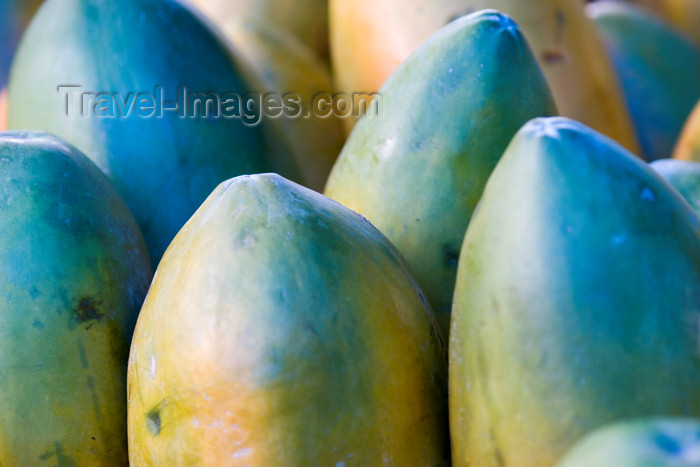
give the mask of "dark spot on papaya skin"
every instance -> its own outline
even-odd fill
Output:
[[[310,322],[307,322],[306,325],[307,330],[316,336],[319,337],[319,335],[315,328],[314,327]]]
[[[443,245],[443,250],[444,266],[448,269],[456,269],[458,263],[459,255],[459,251],[455,249],[450,245]]]
[[[505,467],[505,463],[503,455],[499,447],[495,447],[494,457],[495,457],[496,462],[499,467]]]
[[[542,60],[547,64],[555,64],[561,62],[565,60],[565,55],[561,50],[557,49],[545,49],[542,54]]]
[[[94,321],[100,321],[104,315],[99,311],[98,306],[102,303],[91,297],[85,297],[80,299],[77,307],[73,310],[77,323],[84,323]]]
[[[159,435],[161,429],[160,408],[153,408],[146,416],[146,427],[148,432],[155,436]]]
[[[39,460],[44,462],[50,460],[55,459],[55,466],[60,467],[74,467],[77,465],[74,459],[64,453],[61,442],[54,441],[54,449],[48,451],[44,453],[39,456]]]

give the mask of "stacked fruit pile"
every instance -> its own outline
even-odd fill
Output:
[[[700,3],[693,0],[624,1],[537,0],[402,0],[48,0],[44,3],[15,0],[4,6],[0,50],[0,128],[0,189],[0,445],[0,465],[121,465],[362,466],[591,467],[700,466],[700,161],[700,74]]]

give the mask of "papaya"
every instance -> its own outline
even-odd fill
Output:
[[[336,85],[341,92],[375,92],[393,70],[433,33],[457,16],[483,9],[495,9],[508,15],[519,25],[541,66],[561,114],[582,122],[615,139],[634,152],[639,153],[637,139],[618,82],[601,38],[592,22],[586,17],[582,0],[355,0],[351,2],[343,0],[330,0],[330,28],[332,55]]]
[[[0,375],[3,389],[0,393],[0,464],[6,466],[74,466],[81,465],[110,466],[127,465],[126,418],[126,370],[131,337],[138,313],[149,286],[152,273],[145,245],[132,214],[101,172],[87,157],[61,139],[41,132],[2,132],[0,136],[0,273]]]
[[[280,115],[269,115],[260,123],[269,141],[279,134],[284,141],[281,150],[290,152],[298,168],[304,185],[318,191],[322,191],[332,167],[346,140],[341,122],[330,110],[327,115],[314,110],[315,100],[320,93],[330,93],[333,88],[330,76],[325,66],[307,46],[282,30],[273,28],[267,23],[251,19],[243,22],[234,18],[222,24],[222,30],[234,45],[237,52],[250,71],[250,81],[259,93],[268,96]],[[282,105],[292,106],[288,115],[282,113]]]
[[[646,467],[650,466],[661,467],[692,467],[700,465],[700,420],[694,419],[656,418],[621,422],[599,429],[585,437],[575,445],[557,465],[557,467]]]
[[[628,109],[634,123],[644,158],[649,161],[670,157],[685,122],[700,97],[700,48],[657,17],[634,5],[616,1],[600,1],[588,5],[587,12],[602,33],[617,73],[620,78]]]
[[[44,0],[0,0],[0,89],[6,87],[9,72],[13,57],[22,35],[31,18]]]
[[[271,26],[291,35],[311,49],[320,60],[327,62],[329,53],[328,40],[328,0],[189,0],[197,7],[207,15],[212,21],[220,26],[231,19],[263,21]]]
[[[673,151],[673,159],[688,160],[700,162],[700,100],[694,107],[684,124]]]
[[[260,111],[248,111],[250,85],[243,79],[243,66],[235,59],[225,38],[210,27],[200,13],[173,0],[125,0],[118,2],[95,0],[48,0],[33,19],[18,51],[11,73],[9,89],[9,127],[48,131],[62,137],[90,157],[107,175],[134,213],[145,238],[153,263],[157,263],[173,237],[215,187],[224,180],[239,174],[276,170],[295,178],[292,161],[273,160],[258,127]]]
[[[694,0],[631,0],[633,3],[645,8],[667,21],[676,29],[689,37],[696,45],[700,47],[700,4]]]
[[[139,317],[131,347],[128,375],[128,427],[131,465],[218,465],[239,466],[286,465],[395,465],[408,466],[445,465],[449,460],[446,389],[446,351],[433,314],[398,251],[365,219],[322,195],[273,174],[240,176],[221,184],[180,231],[165,254]]]
[[[677,190],[691,206],[696,213],[700,216],[700,163],[688,161],[669,159],[661,159],[649,164],[653,168]]]
[[[555,115],[556,109],[542,73],[517,25],[507,17],[491,9],[459,18],[440,30],[399,67],[380,90],[382,105],[381,112],[366,115],[356,126],[343,149],[326,185],[325,194],[365,216],[396,245],[410,265],[437,314],[444,333],[449,332],[449,317],[460,249],[467,226],[489,175],[511,139],[523,124],[535,117]]]
[[[700,372],[698,320],[700,305],[700,220],[680,194],[643,161],[607,137],[567,117],[532,120],[517,133],[490,178],[464,239],[457,277],[451,326],[449,387],[453,466],[553,466],[580,437],[605,425],[626,419],[659,416],[696,418],[700,413]]]

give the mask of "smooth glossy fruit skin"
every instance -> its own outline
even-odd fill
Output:
[[[557,114],[551,95],[537,63],[519,29],[509,18],[494,11],[485,11],[458,19],[439,31],[399,68],[380,91],[382,106],[382,114],[362,119],[351,134],[327,183],[325,194],[365,216],[396,245],[411,266],[437,314],[445,336],[449,330],[449,318],[460,247],[471,216],[489,176],[510,140],[522,125],[532,118]]]
[[[684,198],[698,215],[700,215],[700,163],[696,162],[670,159],[660,159],[650,164],[650,166],[672,185]]]
[[[637,139],[624,103],[618,82],[600,37],[591,21],[585,15],[581,0],[330,0],[330,30],[334,74],[339,90],[345,92],[361,91],[368,92],[376,91],[393,70],[438,29],[461,15],[484,9],[495,9],[511,17],[520,27],[541,66],[561,114],[582,122],[615,139],[634,152],[638,152]]]
[[[644,158],[649,161],[670,157],[683,126],[700,96],[700,49],[689,40],[664,22],[639,7],[617,1],[598,1],[587,6],[587,13],[595,22],[602,34],[617,73],[620,78],[628,108],[635,126]]]
[[[132,214],[97,167],[77,150],[58,138],[44,133],[2,132],[0,138],[0,358],[0,464],[7,466],[71,466],[90,465],[115,466],[127,464],[126,424],[126,367],[130,342],[137,315],[147,291],[152,274],[145,245]]]
[[[292,35],[314,51],[318,58],[324,61],[328,61],[328,0],[189,0],[220,26],[233,19],[246,21],[250,20],[263,21],[274,27]]]
[[[454,466],[553,466],[578,439],[598,427],[623,419],[658,416],[698,416],[700,409],[699,313],[700,307],[700,220],[685,201],[653,169],[609,139],[570,119],[556,118],[530,121],[516,136],[490,178],[479,207],[466,233],[457,279],[450,340],[450,419]]]
[[[644,419],[624,422],[604,427],[586,436],[571,449],[557,465],[558,467],[697,467],[700,463],[700,419]]]
[[[131,465],[227,465],[231,466],[304,465],[442,465],[449,460],[446,403],[446,354],[433,315],[396,249],[362,217],[317,193],[272,174],[237,177],[218,187],[173,241],[159,267],[136,328],[129,361],[129,441]]]
[[[154,264],[158,262],[163,252],[176,233],[215,187],[224,180],[239,174],[273,170],[259,128],[245,125],[239,118],[180,117],[184,104],[177,110],[163,110],[161,117],[146,103],[140,113],[133,108],[125,119],[119,116],[120,108],[113,109],[116,117],[103,117],[92,109],[87,117],[82,115],[79,95],[72,118],[66,115],[67,91],[58,93],[58,85],[80,85],[85,92],[118,92],[118,108],[134,93],[161,94],[155,88],[160,85],[164,101],[176,101],[180,85],[192,93],[214,92],[223,98],[228,92],[244,96],[250,89],[241,77],[243,71],[234,59],[225,40],[212,30],[194,11],[172,0],[48,0],[36,15],[24,37],[12,70],[9,92],[9,128],[41,129],[61,136],[86,154],[106,173],[134,213],[145,238]],[[186,114],[193,115],[193,102]]]
[[[291,153],[301,174],[304,185],[317,191],[322,191],[332,167],[342,148],[345,136],[340,119],[329,109],[317,113],[313,108],[315,97],[320,94],[333,95],[331,79],[326,68],[307,46],[283,31],[264,22],[251,19],[244,21],[234,18],[221,24],[222,30],[231,41],[250,71],[250,81],[261,94],[279,96],[292,94],[302,99],[294,104],[293,115],[271,116],[263,120],[262,127],[269,141],[279,136],[284,140],[279,149]]]

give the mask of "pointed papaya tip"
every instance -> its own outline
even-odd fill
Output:
[[[547,117],[545,118],[537,118],[530,121],[522,128],[523,133],[527,133],[539,138],[544,137],[558,139],[562,130],[581,131],[584,127],[584,125],[569,118],[563,117]]]
[[[466,16],[473,21],[482,21],[495,23],[499,29],[512,32],[519,32],[519,27],[513,19],[507,15],[499,11],[492,9],[486,9],[478,11]]]

